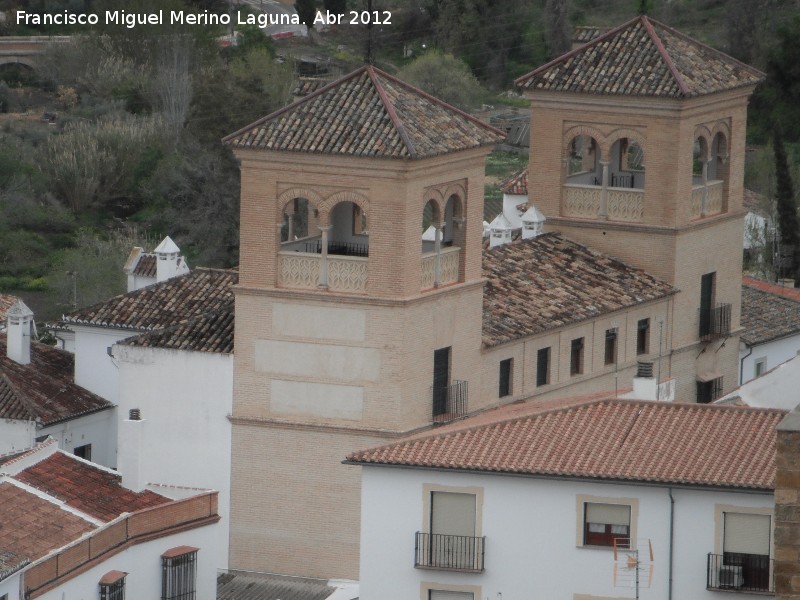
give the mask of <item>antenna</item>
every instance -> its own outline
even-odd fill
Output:
[[[652,544],[649,538],[639,539],[636,548],[631,548],[631,538],[614,538],[613,583],[614,587],[626,587],[635,589],[635,599],[639,599],[639,592],[641,588],[647,588],[651,587],[654,569],[654,556]]]

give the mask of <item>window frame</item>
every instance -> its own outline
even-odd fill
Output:
[[[586,519],[587,505],[591,504],[617,506],[627,506],[629,510],[629,519],[627,536],[619,535],[615,537],[630,539],[629,540],[631,550],[636,548],[637,525],[639,509],[639,502],[638,498],[626,497],[616,498],[577,494],[576,499],[576,547],[582,547],[594,549],[604,549],[613,550],[613,534],[609,533],[609,543],[597,544],[586,542],[586,532],[588,525]]]
[[[432,591],[471,593],[474,600],[480,600],[482,597],[481,587],[474,585],[461,585],[445,584],[438,582],[422,581],[420,584],[420,600],[429,600],[431,596]]]
[[[161,600],[197,600],[197,560],[198,548],[186,546],[180,546],[169,550],[161,555],[162,563]],[[188,583],[191,589],[185,589]]]
[[[582,337],[571,339],[570,352],[570,376],[582,375],[584,371],[584,364],[585,338]]]
[[[73,447],[73,455],[88,461],[92,461],[92,445],[93,444],[89,443],[78,446]],[[81,453],[78,452],[81,451]]]
[[[701,404],[709,404],[720,398],[722,396],[723,386],[723,377],[722,376],[706,381],[696,380],[696,403]]]
[[[649,353],[650,349],[650,318],[646,318],[637,320],[637,331],[636,344],[637,356],[645,355]]]
[[[99,581],[100,595],[100,600],[125,600],[125,579],[128,573],[112,570],[105,574]]]
[[[617,364],[618,354],[618,333],[616,328],[612,328],[605,331],[604,353],[604,362],[605,366]]]
[[[767,357],[762,357],[754,361],[754,377],[759,377],[764,374],[767,370]]]
[[[501,360],[499,364],[499,374],[498,397],[501,398],[511,396],[513,395],[513,357]]]
[[[536,377],[536,387],[541,387],[550,384],[550,373],[551,351],[551,345],[537,350]]]

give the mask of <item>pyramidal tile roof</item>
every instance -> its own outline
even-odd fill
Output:
[[[528,169],[527,167],[514,174],[499,184],[499,188],[504,194],[513,195],[528,195]]]
[[[383,158],[420,159],[498,143],[505,138],[505,134],[462,111],[372,66],[364,66],[298,101],[223,138],[224,143],[234,148],[287,151]]]
[[[387,445],[350,454],[346,459],[350,463],[548,476],[616,481],[626,481],[770,491],[774,489],[776,427],[787,413],[783,410],[614,399],[604,399],[547,411],[538,410],[535,401],[529,402],[530,412],[524,415],[518,404],[500,408],[490,414],[464,420],[449,426]]]
[[[756,84],[764,79],[764,74],[661,23],[644,16],[639,16],[519,78],[515,83],[526,90],[543,90],[610,95],[649,96],[676,98],[688,98]]]

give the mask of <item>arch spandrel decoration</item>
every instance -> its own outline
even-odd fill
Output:
[[[307,188],[295,187],[286,190],[278,196],[276,206],[278,220],[281,220],[286,206],[289,202],[297,198],[305,198],[315,209],[319,210],[323,202],[323,197],[316,192]]]
[[[624,128],[613,130],[608,136],[609,148],[617,141],[626,138],[636,143],[644,150],[645,146],[646,138],[643,133],[634,129]]]
[[[567,159],[570,154],[570,146],[573,139],[579,136],[588,136],[596,141],[598,148],[598,161],[606,160],[610,152],[611,144],[608,139],[608,136],[604,134],[598,129],[588,125],[582,124],[571,127],[564,132],[562,140],[562,155]]]
[[[357,206],[369,216],[369,201],[367,197],[357,192],[350,190],[345,190],[331,194],[322,201],[319,207],[321,221],[327,223],[331,210],[338,204],[342,202],[351,202]]]
[[[426,188],[423,193],[423,200],[422,205],[423,209],[431,200],[435,204],[441,220],[445,214],[447,202],[453,196],[458,197],[458,203],[455,205],[459,207],[462,217],[466,200],[466,180],[451,182],[440,184]]]

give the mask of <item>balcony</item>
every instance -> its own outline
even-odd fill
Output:
[[[281,287],[303,289],[317,289],[320,285],[321,266],[323,257],[316,253],[281,250],[278,256],[279,281]],[[359,256],[331,255],[327,257],[327,289],[331,291],[357,293],[366,292],[368,269],[368,258]]]
[[[445,285],[459,282],[460,247],[451,246],[442,248],[440,254],[440,275],[438,285]],[[436,281],[436,252],[425,252],[422,256],[422,278],[421,289],[426,290],[434,288]]]
[[[727,553],[719,555],[709,553],[707,563],[707,590],[718,590],[748,592],[758,592],[766,594],[774,594],[773,561],[769,556],[738,553]]]
[[[726,336],[730,334],[731,326],[731,304],[718,304],[712,308],[703,308],[699,309],[699,336],[702,341],[712,341]]]
[[[447,423],[459,417],[466,415],[467,411],[468,397],[468,382],[458,380],[447,386],[436,386],[432,387],[432,418],[434,423]]]
[[[484,555],[485,537],[475,537],[417,532],[415,536],[415,568],[434,569],[479,573],[484,571]]]
[[[597,218],[601,212],[601,202],[603,189],[598,186],[569,183],[564,185],[564,198],[562,208],[562,214],[567,217],[590,218]],[[635,188],[610,187],[606,189],[608,194],[606,211],[608,220],[623,222],[642,222],[643,216],[644,190]]]
[[[719,214],[723,212],[723,190],[724,182],[720,180],[707,181],[706,187],[696,181],[693,183],[690,211],[690,217],[692,220],[711,215]],[[705,205],[703,200],[704,194],[705,190]]]

